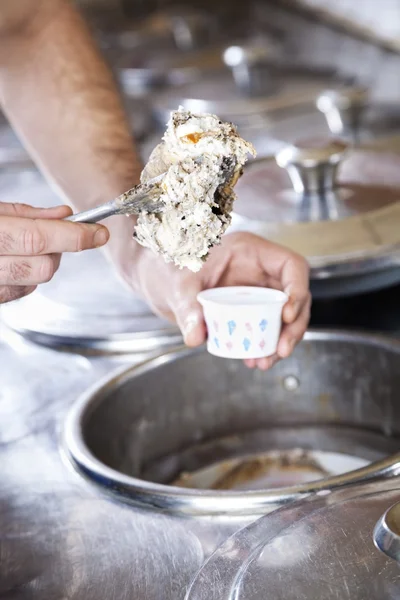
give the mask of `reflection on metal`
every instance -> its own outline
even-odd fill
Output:
[[[325,492],[290,505],[263,517],[232,535],[207,561],[192,583],[184,599],[188,600],[305,600],[320,598],[326,600],[398,600],[400,593],[400,582],[398,566],[374,548],[372,537],[373,526],[378,514],[400,498],[399,482],[395,479],[390,482],[373,483],[350,487],[341,491]]]
[[[354,482],[398,474],[400,466],[397,437],[400,432],[400,414],[397,408],[399,344],[385,339],[354,334],[311,332],[290,358],[277,365],[270,373],[255,373],[245,368],[239,361],[217,360],[203,349],[174,351],[127,370],[91,390],[71,409],[64,432],[64,449],[77,470],[102,487],[139,505],[185,514],[258,514],[268,512],[286,502],[319,490],[332,489]],[[170,485],[184,473],[199,473],[211,487],[225,465],[229,468],[238,460],[258,454],[289,451],[297,448],[310,453],[330,476],[317,481],[301,483],[277,489],[262,489],[250,491],[178,488]],[[286,375],[301,374],[301,385],[296,391],[288,391],[281,385]],[[332,455],[342,459],[340,465],[332,469]],[[391,437],[387,435],[387,422],[392,424]],[[358,470],[345,473],[347,465]]]
[[[374,542],[378,549],[390,558],[400,563],[400,502],[389,508],[379,520],[374,529]]]
[[[317,194],[318,199],[322,201],[323,195],[329,192],[333,192],[337,185],[336,176],[338,167],[345,156],[348,146],[339,140],[329,140],[321,143],[320,140],[309,140],[304,143],[286,147],[276,155],[276,163],[282,168],[286,169],[291,179],[293,187],[296,193],[305,196],[313,194]]]
[[[276,162],[266,158],[249,164],[237,186],[238,197],[230,231],[249,231],[289,247],[307,258],[311,268],[312,288],[315,297],[330,297],[364,292],[396,283],[400,280],[400,237],[397,225],[400,215],[400,200],[399,155],[392,153],[389,139],[386,153],[384,144],[379,145],[375,152],[372,143],[366,150],[356,149],[350,150],[344,142],[320,137],[289,145],[276,153]]]
[[[284,379],[283,383],[284,387],[287,391],[294,391],[299,388],[300,383],[297,377],[296,377],[289,375],[284,378]]]
[[[253,455],[224,461],[191,473],[182,473],[179,478],[171,484],[175,486],[194,489],[231,490],[255,490],[280,488],[304,484],[365,467],[370,461],[341,453],[312,450],[291,449],[293,450],[273,451],[257,455]]]
[[[333,90],[327,90],[321,93],[317,99],[316,106],[325,116],[330,130],[334,135],[346,135],[357,140],[362,126],[362,118],[366,109],[368,100],[368,90],[364,87],[358,87],[357,86]]]
[[[241,75],[238,80],[237,70],[232,73],[227,69],[209,74],[205,73],[195,81],[161,92],[154,97],[154,110],[159,121],[164,124],[171,111],[180,105],[194,112],[207,112],[218,114],[221,118],[232,121],[240,127],[246,127],[256,118],[263,118],[265,123],[277,114],[297,110],[307,113],[321,91],[327,87],[346,83],[346,79],[334,70],[325,68],[315,69],[287,64],[281,61],[275,63],[271,61],[267,65],[263,63],[251,66],[246,63],[237,66]],[[248,90],[256,90],[256,95],[249,97]],[[243,94],[242,83],[247,91]],[[234,73],[240,86],[235,81]]]
[[[59,449],[59,434],[69,407],[87,387],[110,375],[127,359],[89,358],[54,351],[28,343],[18,336],[9,344],[1,336],[0,322],[0,466],[1,475],[0,498],[0,550],[1,558],[0,597],[5,598],[44,600],[52,598],[75,600],[109,600],[113,597],[119,600],[182,600],[187,587],[205,559],[229,535],[249,522],[246,518],[229,521],[212,519],[182,519],[129,507],[98,493],[81,479],[62,459]]]

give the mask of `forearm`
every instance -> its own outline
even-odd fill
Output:
[[[28,25],[16,24],[7,35],[0,35],[0,99],[5,112],[36,162],[69,201],[79,209],[84,209],[112,198],[138,182],[141,165],[112,75],[95,47],[85,23],[67,0],[44,0],[34,4],[32,19],[28,19]]]

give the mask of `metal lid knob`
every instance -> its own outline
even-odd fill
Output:
[[[215,23],[213,18],[207,13],[196,10],[185,10],[181,8],[171,14],[171,26],[174,39],[177,48],[183,51],[188,51],[203,46],[212,36],[215,31]]]
[[[329,128],[332,133],[336,135],[350,134],[357,137],[361,126],[362,116],[367,105],[368,99],[368,90],[364,87],[349,87],[336,90],[326,90],[319,95],[316,102],[317,109],[324,114]]]
[[[397,503],[386,511],[384,515],[379,520],[375,527],[373,535],[373,539],[376,547],[387,556],[395,561],[400,562],[400,503]]]
[[[272,57],[277,57],[278,47],[268,40],[261,39],[242,45],[236,45],[226,48],[222,57],[225,65],[231,69],[236,86],[243,92],[250,94],[255,94],[259,91],[264,93],[274,87],[272,76],[268,77],[264,69],[260,82],[255,68],[268,64]]]
[[[317,140],[308,140],[308,141],[284,148],[276,155],[276,161],[279,166],[286,169],[291,179],[294,188],[296,192],[303,195],[316,194],[323,194],[334,189],[336,182],[336,177],[337,169],[345,154],[348,147],[346,143],[340,140],[329,140],[329,142]]]

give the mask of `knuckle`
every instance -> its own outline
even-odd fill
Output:
[[[8,266],[7,271],[8,271],[6,276],[10,283],[14,283],[17,284],[23,281],[28,280],[31,274],[32,268],[30,264],[26,261],[19,261],[11,260]]]
[[[12,249],[14,245],[14,239],[12,235],[8,232],[3,230],[4,231],[0,231],[0,255],[4,253],[9,253]]]
[[[77,232],[75,238],[76,247],[76,251],[79,252],[91,246],[89,233],[85,227],[79,227],[78,229],[77,227]]]
[[[27,212],[27,211],[31,210],[31,208],[28,204],[11,203],[10,206],[13,216],[18,217],[23,217]]]
[[[79,252],[83,250],[87,249],[91,247],[91,241],[93,236],[90,236],[90,231],[85,225],[81,224],[74,224],[70,227],[69,238],[72,252]]]
[[[24,229],[22,233],[22,240],[21,246],[24,252],[29,255],[35,255],[42,254],[46,252],[47,244],[46,236],[42,233],[35,223],[33,221],[33,226],[30,228]]]
[[[307,260],[301,255],[295,252],[292,253],[293,261],[306,272],[308,273],[309,269],[309,265]]]
[[[41,283],[45,283],[51,280],[56,270],[56,266],[53,258],[49,255],[45,255],[40,257],[40,261],[38,269],[38,279]]]

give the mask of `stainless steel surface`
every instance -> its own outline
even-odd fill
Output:
[[[374,542],[377,548],[383,552],[387,556],[400,563],[400,502],[397,502],[384,513],[377,523],[374,530]]]
[[[86,477],[107,490],[136,504],[184,514],[215,514],[236,515],[265,513],[287,502],[319,490],[330,489],[357,481],[397,474],[400,468],[399,442],[400,420],[397,398],[400,373],[398,369],[400,346],[396,341],[354,334],[315,332],[309,334],[292,356],[267,373],[249,371],[240,362],[213,358],[203,349],[174,351],[122,372],[92,389],[72,408],[65,427],[64,446],[73,464]],[[243,491],[217,491],[210,489],[188,489],[171,485],[179,476],[233,459],[271,452],[298,449],[305,451],[336,452],[373,463],[358,470],[286,488]],[[297,378],[298,386],[286,386],[287,378]]]
[[[396,600],[400,593],[400,582],[398,565],[380,553],[374,546],[372,535],[374,523],[378,515],[400,497],[400,483],[396,478],[393,482],[352,486],[341,491],[329,492],[292,504],[262,518],[234,534],[211,556],[192,583],[186,596],[186,600],[307,600],[320,598],[326,600]]]
[[[116,360],[69,355],[32,345],[18,337],[8,341],[0,333],[0,475],[1,479],[0,494],[0,597],[9,600],[42,600],[66,598],[70,600],[109,600],[114,597],[120,600],[183,600],[186,588],[206,557],[229,535],[248,522],[246,518],[235,520],[205,518],[198,520],[174,518],[161,513],[155,514],[124,505],[95,491],[71,470],[59,452],[60,432],[67,411],[81,393],[122,364],[133,364],[132,356]]]
[[[161,192],[159,184],[165,176],[164,173],[148,181],[144,184],[140,184],[125,192],[116,198],[97,207],[78,213],[66,218],[69,221],[83,223],[95,223],[112,216],[117,215],[125,215],[138,214],[143,211],[151,213],[154,212],[162,212],[163,203],[158,200]]]
[[[192,81],[198,74],[197,57],[202,56],[212,41],[216,41],[217,23],[214,15],[188,6],[182,6],[156,12],[143,23],[133,27],[124,22],[119,31],[114,32],[109,41],[107,50],[123,89],[128,96],[141,97],[158,88]]]
[[[328,86],[341,84],[347,80],[333,70],[324,68],[309,69],[302,65],[294,66],[281,62],[258,66],[259,72],[257,76],[265,85],[264,90],[258,89],[257,95],[251,97],[241,94],[230,71],[218,71],[209,75],[199,78],[195,81],[155,94],[153,104],[156,118],[163,123],[170,112],[180,105],[194,112],[209,112],[218,115],[222,118],[233,121],[239,126],[246,126],[256,119],[264,118],[265,123],[268,123],[268,117],[272,114],[293,109],[301,109],[305,112],[314,104],[318,95]]]
[[[328,192],[332,192],[336,185],[336,176],[339,164],[343,159],[348,146],[343,142],[336,140],[330,140],[326,143],[321,145],[320,143],[314,144],[311,142],[307,144],[294,146],[285,148],[277,154],[276,161],[279,166],[286,169],[290,177],[295,192],[302,195],[318,194],[318,200],[321,200],[321,194]]]
[[[0,532],[1,571],[0,580],[0,596],[6,600],[41,600],[53,598],[67,598],[71,600],[109,600],[114,597],[120,600],[183,600],[192,580],[204,562],[229,536],[252,521],[254,517],[223,517],[181,518],[161,512],[146,511],[120,502],[113,496],[102,494],[72,470],[59,451],[60,435],[66,416],[80,394],[103,378],[109,378],[114,371],[132,363],[133,357],[124,356],[117,359],[91,358],[67,354],[32,345],[19,337],[10,337],[0,335],[1,388],[0,393]],[[378,421],[391,424],[390,411],[381,395],[373,407]],[[337,369],[347,368],[347,354],[331,363],[334,378]],[[357,391],[351,404],[357,419],[363,395]],[[285,378],[284,389],[295,391],[301,389],[301,373],[296,373],[300,388]],[[209,600],[222,582],[220,573],[205,597]],[[384,371],[388,368],[384,359],[371,364]],[[368,572],[363,571],[364,582],[373,584],[374,578],[368,579]],[[352,373],[347,371],[348,388],[352,389]],[[346,558],[341,564],[361,565]],[[302,402],[299,397],[295,416],[299,414]],[[375,521],[384,511],[386,506],[380,506]],[[210,399],[217,407],[219,400],[216,396]],[[332,549],[331,560],[340,559]],[[333,529],[335,535],[341,535],[342,529]],[[364,373],[364,390],[369,387]],[[379,482],[378,491],[387,484]],[[325,535],[322,544],[327,548]],[[378,600],[387,600],[382,594]],[[335,583],[344,581],[342,576]]]
[[[400,158],[389,138],[384,142],[370,143],[346,153],[344,143],[318,138],[284,148],[277,153],[278,166],[270,158],[249,163],[237,187],[237,196],[231,231],[243,230],[252,232],[288,246],[307,257],[311,267],[312,290],[317,298],[358,293],[397,283],[400,279],[400,240],[397,227],[400,192],[399,168]]]
[[[273,75],[266,70],[259,71],[257,68],[263,65],[268,67],[268,64],[278,59],[280,53],[277,44],[265,39],[256,39],[250,43],[239,45],[232,45],[225,49],[223,56],[224,63],[232,70],[233,79],[238,89],[249,96],[275,92],[276,86]]]
[[[368,90],[364,87],[355,87],[353,88],[334,90],[325,90],[317,99],[316,106],[326,117],[329,127],[333,134],[338,135],[349,135],[356,138],[360,134],[360,130],[362,125],[362,119],[368,100]]]
[[[99,250],[82,253],[64,255],[60,269],[51,282],[42,286],[33,294],[18,302],[3,305],[0,310],[3,320],[9,327],[32,341],[59,349],[70,350],[88,354],[147,352],[178,345],[183,340],[177,328],[153,315],[148,306],[120,281],[115,271]],[[5,173],[0,176],[0,200],[26,203],[36,206],[51,206],[60,202],[57,196],[45,183],[40,175],[34,172]]]

